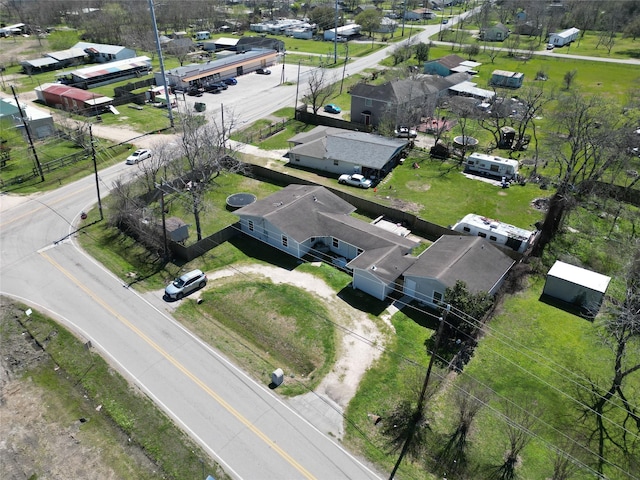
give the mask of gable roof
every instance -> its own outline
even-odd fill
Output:
[[[402,104],[447,90],[451,86],[469,79],[469,75],[465,73],[458,73],[446,77],[442,77],[438,75],[423,75],[416,79],[404,79],[391,81],[381,85],[373,85],[360,83],[351,88],[351,96],[373,99],[381,101]],[[462,63],[465,60],[460,59]]]
[[[510,257],[481,237],[445,235],[441,237],[418,257],[418,261],[406,270],[405,276],[413,276],[437,279],[447,287],[453,287],[457,280],[464,281],[469,291],[474,293],[482,291],[490,292],[494,286],[498,283],[515,262]]]
[[[86,42],[77,42],[71,49],[81,49],[86,52],[86,51],[90,51],[95,53],[110,54],[114,55],[124,50],[131,50],[126,47],[117,45],[102,44]]]
[[[455,54],[451,54],[434,60],[436,62],[450,69],[452,69],[458,66],[465,61],[464,59]]]
[[[368,133],[321,126],[317,126],[312,131],[292,137],[289,141],[298,144],[289,151],[293,154],[297,154],[319,159],[336,160],[365,166],[376,169],[381,169],[401,150],[408,144],[407,140],[385,137]]]
[[[372,262],[397,249],[394,259],[419,245],[411,239],[399,236],[368,223],[350,216],[356,208],[322,186],[290,185],[267,198],[236,210],[236,214],[242,217],[252,216],[264,218],[273,225],[299,243],[314,237],[331,236],[362,249],[370,258],[362,260],[358,257],[355,261],[363,268],[367,268]],[[394,280],[403,272],[394,269]]]

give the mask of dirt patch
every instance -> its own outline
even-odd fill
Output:
[[[431,185],[427,183],[416,181],[409,181],[411,182],[407,182],[406,186],[411,190],[415,191],[422,192],[428,191],[431,187]]]
[[[51,390],[42,388],[24,375],[33,369],[42,368],[63,374],[51,360],[49,356],[24,329],[18,319],[27,319],[25,312],[3,298],[0,307],[1,350],[0,365],[0,471],[4,480],[35,478],[59,479],[84,478],[118,479],[128,477],[112,469],[113,457],[105,459],[103,442],[90,437],[83,427],[97,413],[86,397],[79,390],[62,378],[62,387],[56,387]],[[140,449],[130,444],[122,432],[118,432],[117,449],[128,452],[117,463],[143,465],[149,470],[145,478],[152,478],[156,473],[152,464]],[[136,476],[139,469],[128,472]],[[60,392],[65,387],[65,393]]]

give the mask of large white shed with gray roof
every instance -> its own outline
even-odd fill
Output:
[[[548,273],[545,285],[543,290],[543,294],[586,309],[592,312],[597,312],[602,302],[610,281],[610,277],[579,267],[560,261],[556,261]]]

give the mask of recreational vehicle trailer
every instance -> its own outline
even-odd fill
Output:
[[[521,253],[527,250],[534,240],[536,235],[536,231],[530,231],[492,219],[475,214],[468,214],[461,220],[452,227],[452,230],[470,235],[479,236],[499,245],[503,245]]]
[[[466,170],[470,172],[499,177],[504,177],[508,180],[513,180],[517,178],[519,164],[517,160],[503,158],[481,153],[473,153],[467,158],[466,165]]]

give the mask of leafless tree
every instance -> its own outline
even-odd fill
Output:
[[[460,383],[459,387],[453,395],[453,402],[456,408],[456,420],[452,433],[448,435],[442,448],[436,458],[437,463],[445,467],[448,474],[456,476],[464,472],[468,465],[469,438],[471,434],[474,420],[476,416],[487,402],[489,395],[486,390],[473,381],[466,380]]]
[[[180,158],[180,152],[176,143],[163,141],[153,145],[151,157],[137,164],[139,172],[139,176],[144,184],[148,192],[155,190],[157,186],[167,180],[167,171],[170,164]]]
[[[563,78],[563,83],[565,90],[569,90],[571,87],[577,74],[577,70],[573,69],[575,70],[567,71],[565,74]]]
[[[491,133],[493,137],[496,149],[500,145],[501,129],[509,124],[510,120],[509,115],[511,111],[511,96],[499,96],[496,94],[491,104],[490,109],[486,112],[480,112],[478,115],[478,126],[483,129]]]
[[[181,134],[176,149],[181,159],[171,163],[171,167],[175,176],[173,183],[181,182],[179,188],[192,211],[194,218],[198,240],[202,240],[201,214],[206,210],[206,193],[213,185],[215,180],[223,171],[236,172],[242,171],[247,167],[234,159],[234,152],[226,145],[229,132],[234,126],[235,120],[233,115],[227,115],[224,125],[213,120],[205,124],[203,117],[188,111],[181,114]]]
[[[530,402],[526,405],[522,407],[516,405],[508,401],[504,401],[504,410],[503,410],[505,426],[504,431],[508,441],[508,445],[501,465],[497,466],[494,470],[492,478],[499,480],[513,480],[517,478],[517,470],[521,462],[520,455],[532,438],[534,428],[540,415],[539,409],[534,402]]]
[[[624,457],[629,458],[637,457],[640,453],[640,410],[636,402],[628,396],[629,377],[640,374],[640,367],[638,341],[640,337],[640,249],[637,241],[635,247],[636,253],[628,270],[626,278],[626,288],[622,298],[610,298],[605,307],[600,325],[603,329],[604,340],[611,348],[614,354],[612,369],[609,379],[609,386],[604,388],[596,381],[592,379],[589,386],[590,393],[584,404],[588,405],[582,411],[582,419],[593,421],[590,438],[596,442],[598,457],[597,463],[599,474],[603,473],[606,460],[605,445],[609,444],[620,450]]]
[[[316,68],[309,73],[307,85],[308,92],[305,98],[306,103],[311,105],[314,114],[317,114],[318,111],[327,100],[333,96],[335,83],[334,79],[330,78],[327,70],[323,68]]]
[[[485,51],[490,59],[491,63],[494,63],[496,59],[500,52],[501,51],[496,48],[490,48],[486,49],[485,47]]]
[[[603,178],[610,168],[624,159],[620,154],[621,150],[622,117],[599,96],[584,97],[576,92],[570,92],[559,98],[553,117],[557,133],[552,139],[552,150],[558,171],[557,188],[550,201],[538,242],[534,248],[534,254],[539,256],[561,226],[567,212],[573,208],[580,197],[588,193],[594,182]]]
[[[477,117],[478,113],[473,99],[459,96],[454,96],[449,101],[449,109],[458,121],[458,128],[463,139],[470,135],[471,131],[471,121]],[[466,148],[459,148],[458,163],[461,165],[464,161],[466,153]]]
[[[188,58],[189,54],[194,48],[193,42],[189,38],[173,39],[166,47],[166,52],[170,55],[175,56],[179,62],[182,67]]]

